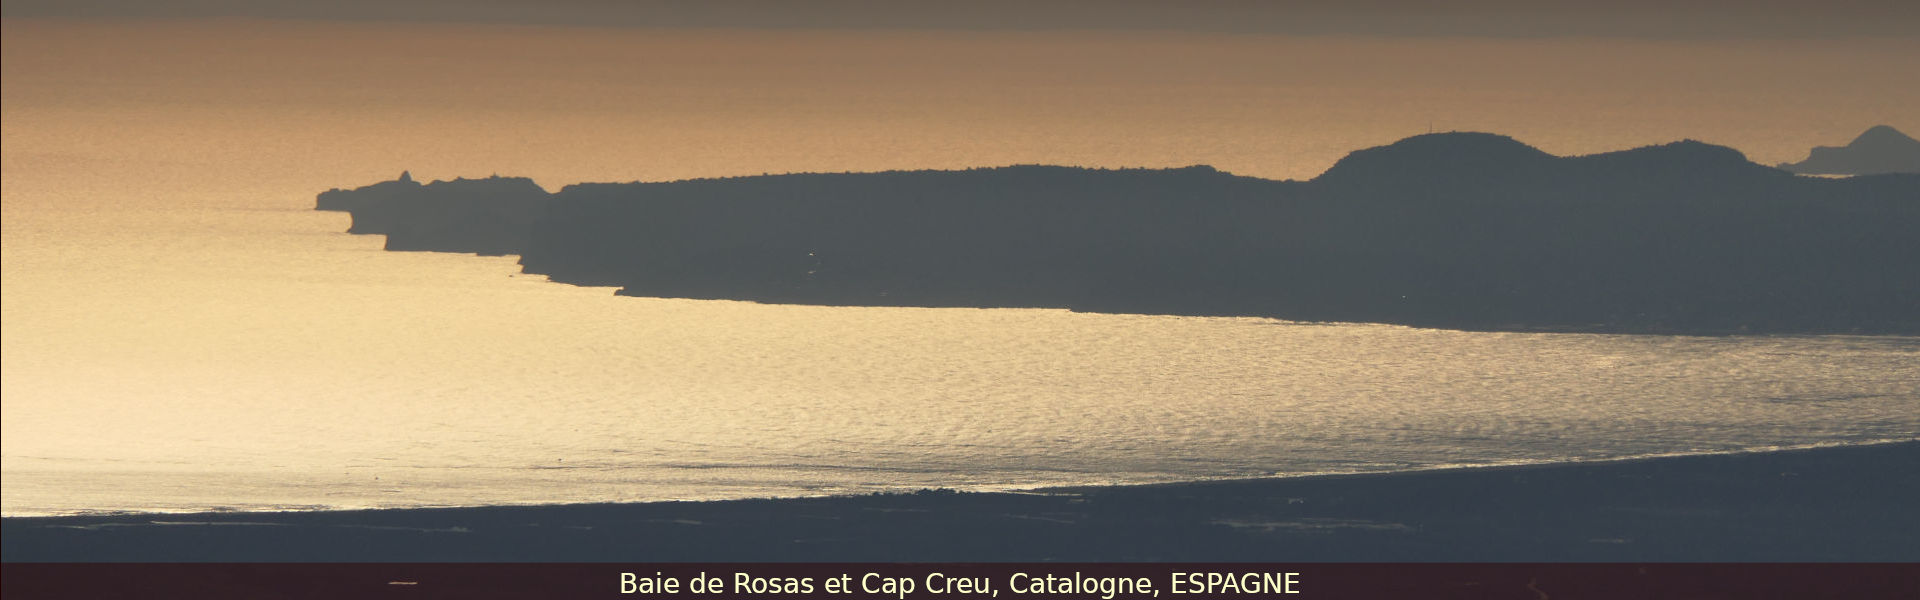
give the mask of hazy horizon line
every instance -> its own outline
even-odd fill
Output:
[[[961,172],[1015,168],[1054,168],[1096,171],[1157,171],[1207,169],[1228,176],[1276,182],[1307,182],[1318,178],[1336,166],[1331,165],[1320,173],[1308,178],[1279,178],[1239,173],[1204,162],[1165,166],[1134,165],[1118,166],[1056,162],[1016,162],[950,167],[890,168],[868,170],[804,170],[687,177],[655,180],[593,181],[583,180],[560,184],[554,190],[574,185],[645,183],[672,183],[726,180],[765,177],[812,175],[861,175],[934,172]],[[1539,151],[1555,159],[1573,159],[1631,152],[1677,144],[1692,143],[1728,149],[1738,153],[1747,163],[1787,171],[1779,165],[1756,162],[1747,152],[1731,145],[1690,138],[1643,144],[1625,148],[1585,153],[1557,154],[1510,135],[1488,131],[1450,130],[1411,134],[1392,142],[1356,148],[1336,160],[1335,164],[1356,152],[1388,146],[1410,139],[1433,135],[1464,134],[1497,136]],[[400,170],[421,184],[460,180],[482,180],[494,178],[527,179],[543,189],[548,189],[548,185],[540,183],[536,177],[495,172],[482,176],[455,175],[449,178],[411,176],[415,169],[404,167]],[[1858,176],[1850,175],[1793,173],[1797,176],[1826,178]],[[1869,127],[1887,127],[1900,131],[1896,126],[1880,124]]]

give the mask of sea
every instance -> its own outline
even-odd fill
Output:
[[[529,175],[551,190],[573,182],[1032,163],[1156,167],[1203,163],[1262,178],[1310,178],[1349,151],[1437,128],[1497,131],[1565,155],[1696,138],[1737,147],[1762,163],[1795,160],[1883,121],[1914,132],[1920,86],[1858,57],[1918,54],[1910,41],[1811,40],[1763,47],[1744,41],[1377,39],[1098,33],[668,32],[523,27],[238,21],[144,23],[6,20],[0,307],[0,513],[8,517],[102,513],[344,509],[795,497],[929,489],[1004,490],[1560,462],[1877,443],[1920,438],[1920,338],[1892,336],[1690,336],[1466,332],[1371,324],[1077,313],[1064,310],[836,307],[631,297],[521,274],[513,257],[383,252],[381,237],[347,235],[348,216],[311,210],[314,193],[389,179]]]

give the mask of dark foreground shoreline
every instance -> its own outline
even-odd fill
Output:
[[[1920,440],[1882,445],[1586,463],[1056,490],[1041,494],[926,492],[902,495],[765,500],[281,513],[230,513],[9,518],[0,522],[0,559],[10,562],[413,562],[1000,561],[1525,562],[1592,561],[1629,562],[1915,562],[1920,554]]]

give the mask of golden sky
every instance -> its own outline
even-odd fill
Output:
[[[1840,144],[1875,123],[1919,131],[1920,41],[1908,38],[1703,40],[1252,35],[1179,31],[860,31],[596,28],[512,25],[233,19],[97,20],[8,18],[4,26],[4,141],[9,204],[46,177],[65,187],[126,173],[146,186],[225,189],[274,183],[292,191],[358,184],[409,168],[426,177],[523,173],[551,187],[581,181],[664,179],[771,172],[946,168],[1031,162],[1104,166],[1171,166],[1205,163],[1238,173],[1279,178],[1309,178],[1349,151],[1433,129],[1501,132],[1556,153],[1590,153],[1691,138],[1734,146],[1763,164],[1800,159],[1815,144]]]

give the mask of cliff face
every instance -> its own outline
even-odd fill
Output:
[[[1781,164],[1780,168],[1796,173],[1811,174],[1841,174],[1920,173],[1920,142],[1889,126],[1882,125],[1869,128],[1845,147],[1816,147],[1811,150],[1809,158],[1798,163]]]
[[[551,195],[528,178],[498,177],[436,181],[422,186],[404,172],[400,180],[378,183],[351,190],[334,189],[319,195],[315,209],[349,211],[353,219],[349,233],[387,235],[386,249],[396,251],[437,251],[498,255],[521,254],[528,250],[528,236],[535,222],[544,214]]]
[[[620,294],[839,305],[1053,307],[1102,312],[1261,316],[1482,329],[1562,329],[1661,332],[1920,332],[1920,235],[1920,176],[1894,175],[1833,180],[1805,178],[1751,163],[1733,149],[1689,142],[1583,157],[1557,158],[1501,136],[1437,133],[1355,153],[1312,182],[1281,182],[1233,176],[1204,167],[1164,170],[1102,170],[1033,166],[951,171],[786,175],[683,182],[574,185],[549,197],[525,180],[474,180],[456,187],[376,185],[351,193],[356,231],[388,233],[389,248],[521,254],[524,269],[567,283],[621,286]]]
[[[395,202],[403,202],[417,193],[421,185],[411,177],[410,171],[403,171],[399,178],[393,181],[381,182],[349,190],[337,188],[320,193],[316,200],[316,210],[354,213],[358,211],[374,209],[380,205]],[[373,231],[356,231],[350,228],[349,233],[377,233]]]

